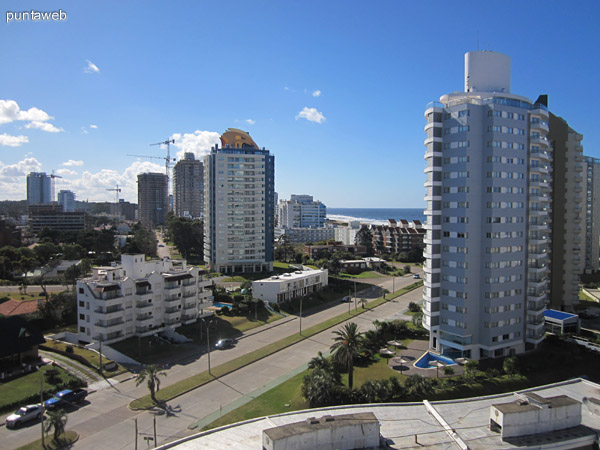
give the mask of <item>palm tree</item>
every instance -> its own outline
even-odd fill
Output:
[[[153,365],[148,365],[143,369],[141,370],[136,380],[136,386],[138,386],[145,381],[147,381],[147,386],[150,392],[151,397],[154,403],[158,403],[157,398],[156,400],[155,392],[158,392],[160,387],[160,381],[159,376],[166,376],[166,372],[160,372],[159,366]]]
[[[331,375],[337,385],[341,383],[341,376],[337,370],[335,366],[330,359],[326,358],[320,350],[318,356],[314,357],[310,360],[308,364],[308,368],[312,370],[319,369]]]
[[[67,420],[67,416],[64,410],[60,409],[55,411],[47,411],[48,417],[45,424],[45,432],[48,433],[52,429],[54,430],[53,437],[54,442],[59,443],[58,439],[60,435],[64,432],[66,426]]]
[[[348,369],[348,384],[351,390],[353,386],[353,371],[354,359],[359,355],[363,348],[364,340],[362,334],[358,332],[358,325],[353,322],[346,324],[342,329],[334,331],[335,336],[334,340],[335,342],[330,348],[332,352],[332,357],[334,361],[342,365],[346,365]]]

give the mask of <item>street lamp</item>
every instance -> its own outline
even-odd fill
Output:
[[[209,320],[207,324],[204,318],[201,318],[202,322],[205,324],[207,332],[207,344],[208,364],[208,371],[211,376],[211,372],[210,355],[210,334],[209,332],[210,328],[209,328],[212,323],[215,322],[214,319]]]
[[[302,335],[302,305],[304,296],[301,296],[300,299],[299,319],[299,334]]]

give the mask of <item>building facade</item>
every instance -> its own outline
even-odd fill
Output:
[[[27,177],[27,200],[29,205],[33,205],[50,204],[53,200],[51,197],[52,193],[51,188],[51,177],[44,172],[30,172]]]
[[[58,204],[62,206],[62,212],[75,212],[75,195],[72,191],[68,190],[60,190],[57,196]]]
[[[49,204],[47,205],[32,205],[28,207],[28,211],[29,215],[28,224],[32,232],[36,233],[45,228],[61,231],[77,231],[84,230],[89,225],[87,213],[82,211],[72,212],[64,212],[62,206]]]
[[[319,201],[314,201],[312,196],[308,195],[300,195],[292,194],[290,200],[281,200],[279,203],[278,224],[280,227],[293,228],[323,228],[326,217],[326,206]]]
[[[205,198],[204,244],[205,248],[204,257],[211,270],[223,273],[234,273],[273,271],[274,217],[274,157],[268,150],[259,148],[247,132],[230,128],[221,137],[222,147],[214,146],[204,160]]]
[[[138,205],[139,219],[144,226],[151,228],[160,225],[164,225],[166,221],[166,216],[169,210],[168,179],[167,175],[160,173],[143,173],[138,175]]]
[[[175,216],[191,218],[203,218],[204,206],[204,177],[202,161],[196,160],[193,153],[185,153],[184,159],[179,161],[175,166],[173,172],[173,209]]]
[[[419,219],[412,222],[403,219],[398,222],[393,219],[388,219],[389,225],[369,225],[373,238],[373,249],[377,255],[386,254],[403,253],[408,252],[414,249],[421,249],[425,248],[424,239],[426,231]]]
[[[548,141],[549,115],[546,105],[510,93],[510,58],[502,53],[478,51],[465,54],[465,92],[443,95],[438,103],[429,104],[425,112],[426,124],[426,225],[424,280],[424,325],[430,332],[430,346],[439,352],[476,359],[508,355],[535,348],[544,338],[543,312],[548,298],[550,215],[549,217],[551,148]]]
[[[156,260],[146,261],[144,254],[123,254],[119,265],[93,268],[92,277],[77,280],[78,330],[79,340],[84,342],[101,341],[109,344],[134,336],[149,336],[170,328],[174,329],[183,324],[194,323],[197,319],[211,314],[206,308],[212,305],[212,281],[195,267],[186,266],[185,261],[173,261],[167,258]]]
[[[585,246],[584,269],[585,273],[590,273],[598,271],[599,267],[600,249],[600,159],[589,157],[584,157],[583,186],[582,191],[585,198],[585,223]]]
[[[585,266],[585,202],[583,190],[583,148],[581,144],[583,136],[572,129],[565,120],[550,113],[548,138],[552,149],[552,172],[551,214],[550,283],[550,306],[555,309],[572,311],[575,304],[579,302],[579,282]]]
[[[271,303],[278,303],[295,299],[319,291],[328,285],[328,273],[327,269],[316,270],[310,269],[308,270],[296,271],[292,273],[285,273],[280,275],[276,275],[269,278],[255,281],[252,282],[252,290],[254,298]]]
[[[279,239],[283,236],[285,236],[288,243],[313,243],[335,239],[335,228],[278,228],[275,229],[275,238]]]

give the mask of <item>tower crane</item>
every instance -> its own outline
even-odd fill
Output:
[[[115,188],[110,188],[105,190],[110,191],[115,191],[115,217],[119,217],[120,216],[119,211],[119,194],[121,191],[121,189],[117,183]]]
[[[169,176],[169,172],[171,160],[170,153],[170,145],[171,143],[175,144],[175,139],[168,139],[168,140],[152,144],[149,145],[151,146],[162,145],[166,145],[167,147],[167,154],[165,158],[165,165],[166,175]],[[173,158],[173,161],[175,161],[175,158]]]
[[[60,178],[62,179],[63,177],[59,175],[56,175],[53,170],[51,174],[50,173],[51,181],[51,202],[55,202],[56,197],[55,192],[55,178]]]

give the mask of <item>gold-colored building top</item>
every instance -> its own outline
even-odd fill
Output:
[[[220,138],[222,147],[237,148],[242,148],[246,147],[259,148],[257,144],[253,140],[248,133],[242,130],[233,128],[228,128],[225,133],[222,134]]]

